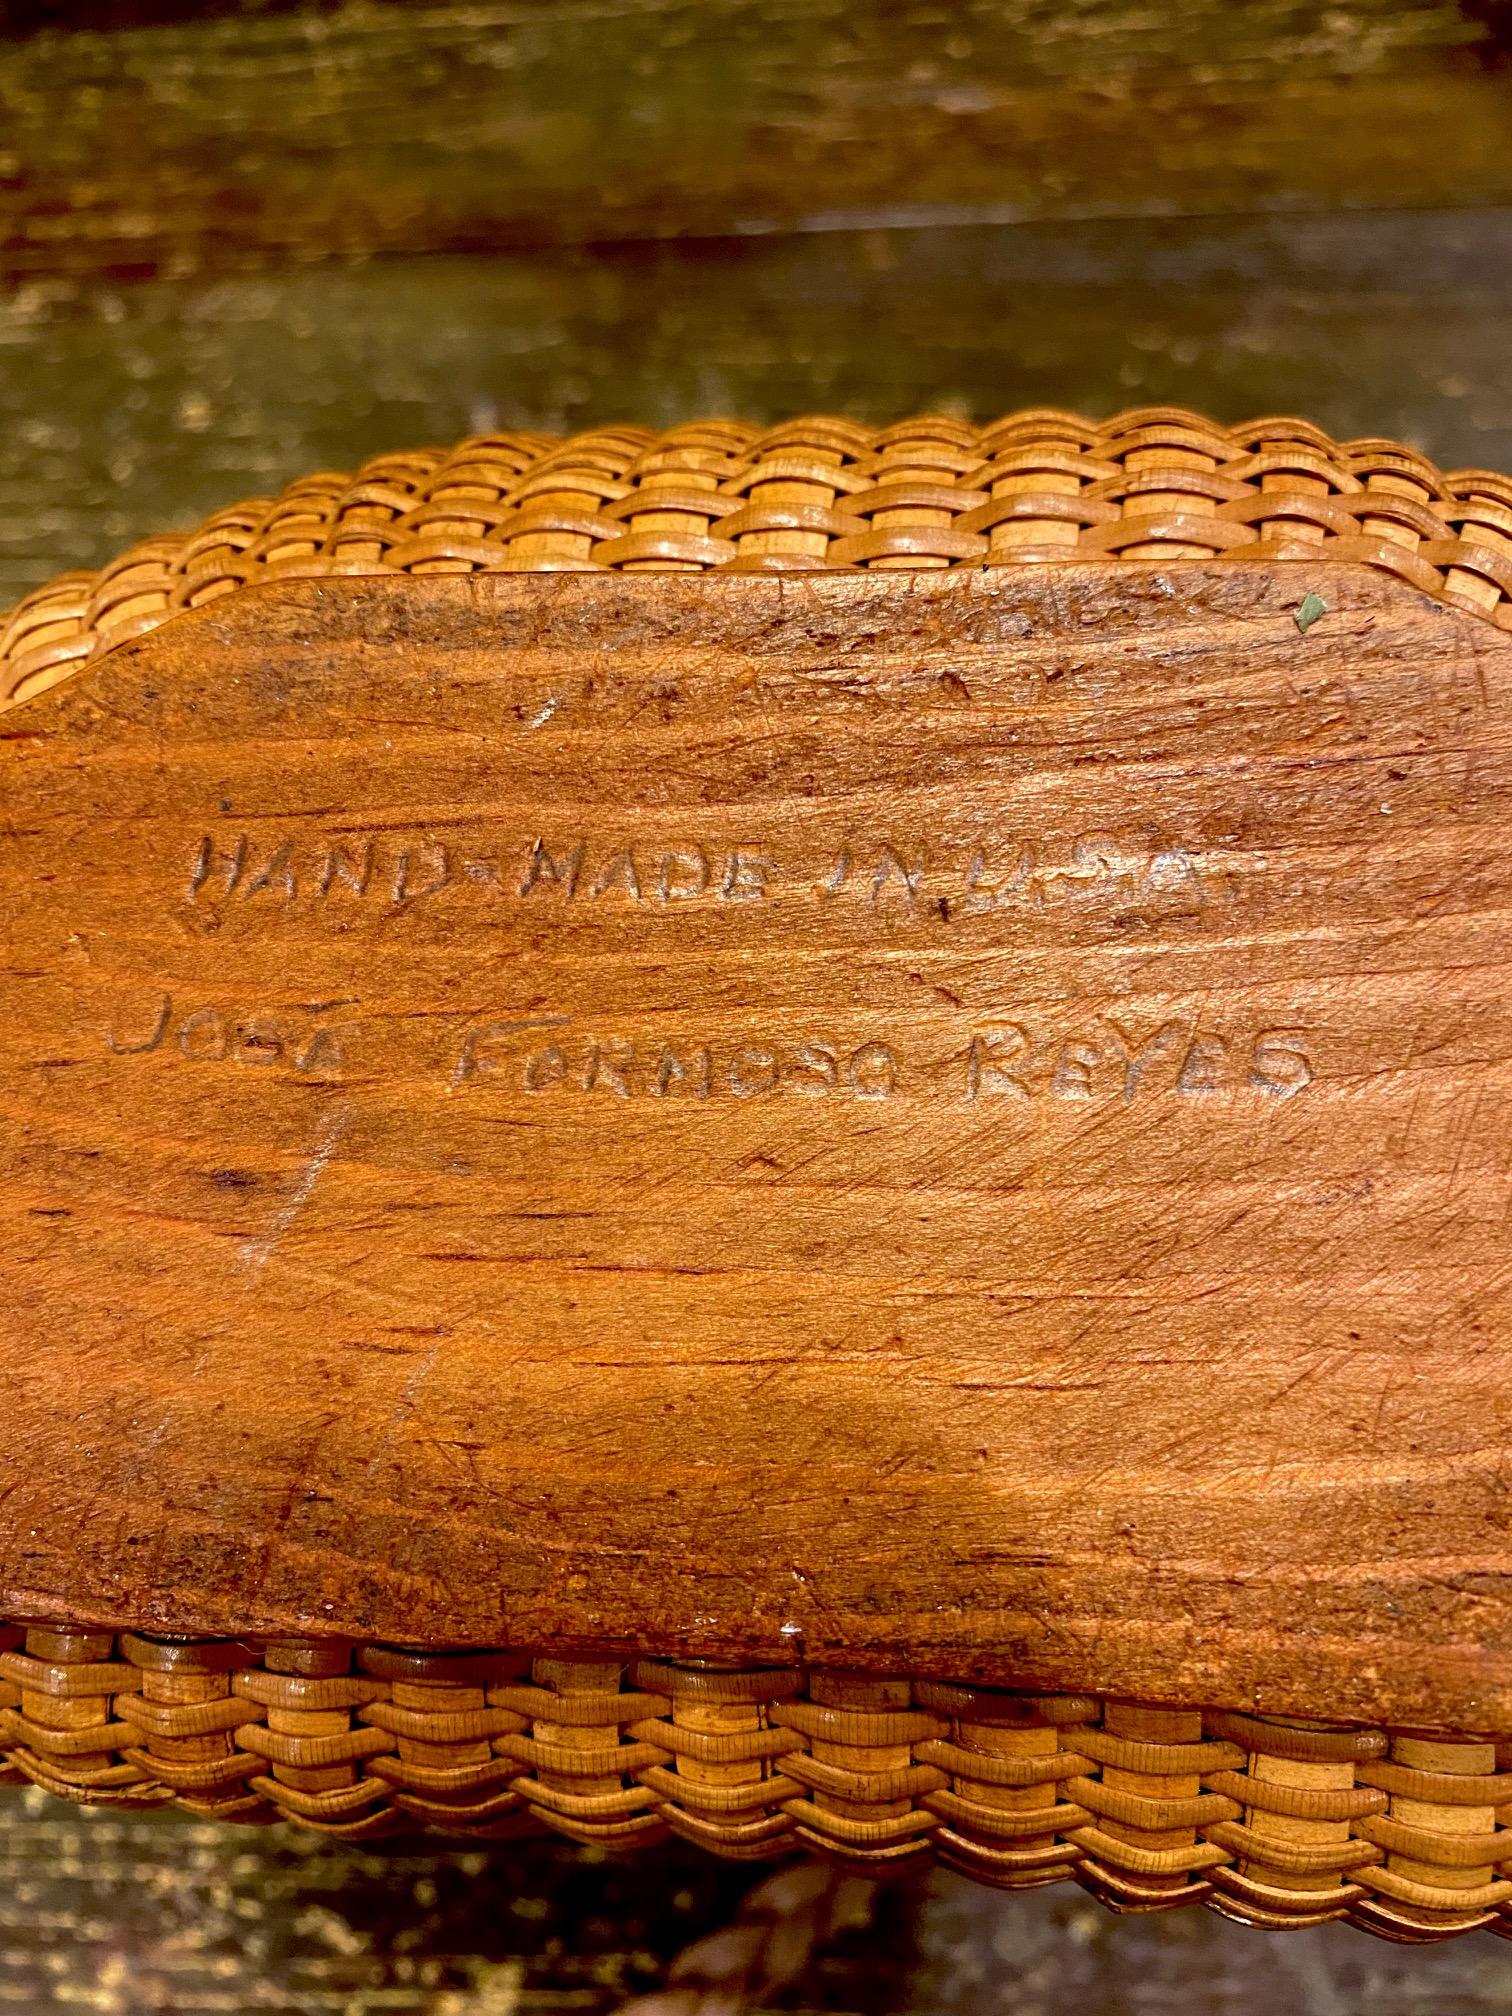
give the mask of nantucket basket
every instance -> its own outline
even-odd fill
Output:
[[[1009,1887],[1071,1878],[1123,1909],[1201,1903],[1263,1927],[1348,1920],[1404,1941],[1512,1923],[1512,1247],[1512,482],[1281,418],[1232,427],[1153,408],[1098,422],[1037,410],[980,430],[947,418],[491,436],[311,478],[32,594],[0,629],[0,1303],[11,1344],[0,1461],[0,1747],[6,1771],[69,1797],[370,1834],[421,1824],[492,1835],[541,1826],[612,1847],[677,1835],[752,1859],[806,1846],[873,1873],[938,1859]]]

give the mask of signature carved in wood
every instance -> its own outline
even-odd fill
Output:
[[[427,576],[275,582],[179,618],[8,713],[0,746],[0,1187],[7,1213],[0,1296],[15,1347],[0,1471],[0,1610],[184,1632],[318,1632],[431,1644],[555,1643],[974,1676],[1039,1686],[1482,1726],[1512,1712],[1504,1463],[1512,1422],[1508,1357],[1512,644],[1488,623],[1349,565],[1090,562],[1035,569],[795,577]]]

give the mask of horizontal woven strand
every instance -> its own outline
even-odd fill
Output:
[[[452,1652],[310,1640],[261,1645],[0,1624],[0,1779],[37,1785],[80,1804],[163,1805],[237,1822],[283,1820],[354,1840],[425,1826],[490,1838],[536,1828],[606,1848],[644,1845],[674,1834],[724,1856],[751,1860],[809,1847],[848,1869],[900,1874],[935,1860],[1003,1888],[1071,1880],[1119,1909],[1166,1910],[1194,1902],[1272,1930],[1344,1919],[1387,1939],[1420,1942],[1487,1925],[1512,1936],[1512,1734],[1441,1734],[1283,1721],[1223,1708],[1175,1708],[830,1670],[718,1667],[666,1658],[584,1661],[504,1649]]]
[[[147,540],[91,575],[74,571],[37,590],[0,621],[0,708],[33,695],[182,612],[268,579],[414,572],[709,571],[1043,565],[1086,559],[1344,560],[1382,569],[1452,606],[1512,629],[1512,480],[1486,471],[1443,472],[1415,450],[1386,440],[1337,443],[1303,419],[1267,417],[1228,428],[1178,408],[1140,408],[1101,421],[1049,410],[1025,411],[979,429],[940,415],[878,428],[818,416],[760,431],[738,422],[696,422],[660,435],[624,426],[563,439],[527,433],[473,437],[450,449],[383,455],[350,475],[322,472],[291,483],[280,496],[227,506],[193,532]]]

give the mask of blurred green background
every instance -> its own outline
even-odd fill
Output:
[[[48,576],[312,470],[496,426],[570,427],[727,413],[763,421],[822,408],[885,421],[930,406],[983,419],[1028,402],[1105,414],[1121,404],[1177,400],[1232,419],[1296,409],[1345,437],[1392,432],[1452,466],[1512,465],[1512,7],[1500,0],[1348,0],[1327,10],[1269,0],[756,0],[412,0],[412,4],[193,6],[184,0],[0,6],[0,444],[0,603]]]

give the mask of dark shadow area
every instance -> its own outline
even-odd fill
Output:
[[[19,40],[45,32],[75,31],[108,32],[211,20],[264,17],[281,13],[335,13],[344,0],[0,0],[0,39]]]
[[[1006,1897],[943,1874],[934,1878],[922,1896],[917,1933],[920,1954],[901,2009],[911,2016],[1263,2016],[1494,2016],[1512,2007],[1512,1946],[1490,1933],[1473,1934],[1436,1947],[1403,1949],[1340,1924],[1280,1934],[1241,1928],[1206,1910],[1187,1910],[1155,1916],[1114,1916],[1070,1886]]]
[[[660,1985],[669,1959],[687,1944],[729,1921],[769,1866],[725,1863],[678,1843],[615,1859],[559,1839],[447,1842],[421,1836],[358,1845],[278,1826],[241,1829],[165,1813],[78,1810],[29,1792],[7,1795],[0,1844],[0,2004],[39,2012],[87,2006],[138,2016],[238,2011],[328,2016],[596,2016]],[[880,2016],[906,2006],[916,1895],[898,1891],[867,1933],[845,1933],[810,1970],[798,2007],[824,2015]]]
[[[137,2016],[267,2012],[290,2016],[606,2016],[628,1995],[652,1992],[681,1947],[730,1921],[766,1865],[728,1864],[676,1844],[615,1860],[550,1837],[513,1842],[447,1842],[419,1837],[355,1846],[281,1827],[238,1829],[165,1814],[75,1810],[39,1794],[7,1795],[0,1847],[0,2000],[41,2013],[87,2006]],[[1203,1910],[1118,1918],[1069,1885],[1008,1895],[945,1873],[883,1889],[869,1931],[843,1934],[774,2007],[816,2016],[1246,2016],[1285,2007],[1292,2016],[1497,2016],[1512,2005],[1512,1946],[1486,1932],[1407,1952],[1340,1925],[1278,1935],[1245,1930]]]
[[[1477,57],[1487,68],[1498,69],[1512,65],[1512,0],[1461,0],[1461,9],[1466,18],[1482,31],[1473,46]]]

